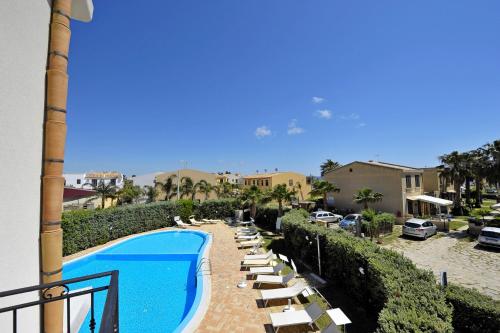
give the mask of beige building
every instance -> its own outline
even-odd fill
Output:
[[[311,190],[311,185],[307,181],[306,176],[302,174],[294,172],[275,172],[273,173],[268,173],[249,175],[243,177],[243,185],[246,187],[254,185],[258,187],[263,190],[270,190],[275,186],[279,184],[286,184],[288,189],[293,189],[298,191],[299,200],[303,200],[307,198]]]
[[[358,212],[362,210],[362,206],[354,202],[353,198],[359,189],[366,187],[383,194],[382,201],[370,204],[370,207],[376,210],[392,213],[402,219],[411,216],[421,216],[434,215],[444,210],[452,204],[452,202],[424,194],[424,170],[405,166],[375,161],[363,162],[355,161],[325,174],[324,178],[340,188],[340,193],[334,193],[335,207],[341,209],[349,209]]]
[[[446,177],[442,176],[443,169],[442,165],[437,167],[429,168],[424,168],[424,180],[425,178],[424,187],[424,193],[433,196],[450,200],[454,200],[455,192],[453,180],[446,179]]]
[[[174,191],[178,190],[177,189],[177,182],[183,178],[183,177],[187,177],[191,178],[194,184],[202,180],[206,181],[213,186],[217,186],[217,174],[204,172],[202,171],[191,169],[182,169],[173,171],[170,172],[166,172],[159,174],[155,177],[155,183],[158,184],[159,182],[164,183],[169,177],[173,177]],[[159,185],[157,188],[158,191],[157,196],[157,200],[165,200],[165,193]],[[205,200],[205,193],[196,193],[194,200]],[[217,198],[216,194],[213,190],[209,195],[209,199],[213,199]],[[176,200],[178,196],[174,196],[171,200]]]

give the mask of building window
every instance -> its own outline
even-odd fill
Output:
[[[265,181],[265,185],[268,186],[269,186],[269,181],[267,178]]]
[[[111,179],[110,182],[111,185],[116,186],[116,179]]]
[[[77,179],[76,183],[79,184],[81,184],[81,179]]]
[[[293,179],[289,179],[289,186],[293,186]]]
[[[420,186],[420,177],[419,175],[415,175],[415,187],[419,188]]]
[[[256,185],[256,180],[251,181],[253,182],[253,185]]]
[[[412,187],[411,184],[411,177],[412,176],[408,175],[406,177],[406,188],[410,188]]]
[[[96,187],[97,185],[97,179],[92,179],[92,186]]]

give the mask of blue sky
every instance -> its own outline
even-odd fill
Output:
[[[95,0],[94,20],[88,24],[73,22],[69,69],[68,128],[66,172],[81,172],[89,170],[118,170],[130,175],[179,168],[181,160],[188,161],[188,167],[212,171],[232,170],[247,173],[273,168],[319,174],[319,164],[328,158],[345,163],[355,160],[378,160],[415,166],[436,165],[438,155],[455,150],[469,150],[500,137],[500,1],[428,0],[424,1],[256,0],[109,1]]]

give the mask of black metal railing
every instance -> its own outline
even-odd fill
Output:
[[[88,294],[90,294],[91,299],[89,331],[94,333],[96,325],[95,316],[95,302],[94,304],[95,293],[107,290],[106,300],[100,323],[99,333],[113,333],[119,331],[118,300],[118,270],[106,272],[44,284],[27,287],[8,291],[0,292],[0,299],[6,297],[24,294],[32,292],[39,292],[39,299],[32,301],[1,308],[0,313],[12,312],[12,318],[13,332],[16,333],[18,324],[18,310],[30,307],[41,306],[41,323],[40,332],[43,332],[43,305],[49,303],[64,300],[66,300],[66,332],[70,333],[71,314],[70,307],[72,298]],[[68,285],[101,278],[110,276],[109,284],[93,288],[84,289],[70,293]]]

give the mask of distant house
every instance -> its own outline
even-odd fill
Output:
[[[334,194],[335,200],[334,204],[336,208],[357,211],[363,208],[352,200],[359,189],[366,187],[383,194],[383,200],[369,205],[376,210],[393,213],[400,218],[405,218],[411,216],[423,216],[434,215],[447,211],[453,202],[424,194],[424,170],[416,168],[388,163],[372,161],[365,162],[355,161],[324,174],[324,179],[334,184],[340,188],[340,192]]]
[[[294,172],[274,172],[272,173],[268,173],[248,175],[243,177],[243,186],[248,187],[254,185],[258,187],[263,190],[271,189],[275,186],[279,184],[283,184],[287,185],[287,188],[291,190],[296,189],[299,193],[299,200],[302,200],[308,196],[311,190],[310,182],[308,182],[306,176],[302,174]]]
[[[165,172],[158,174],[155,178],[155,184],[164,183],[169,177],[173,177],[173,183],[176,184],[174,189],[177,190],[177,181],[181,180],[185,177],[191,178],[194,185],[201,180],[205,180],[206,181],[213,186],[217,185],[217,175],[213,173],[210,173],[198,170],[190,169],[181,169],[176,171]],[[165,200],[165,193],[161,187],[162,186],[158,186],[156,200]],[[197,200],[205,200],[205,194],[201,193],[196,193],[194,199]],[[216,192],[212,191],[209,195],[209,199],[213,199],[217,198]],[[174,196],[172,200],[176,200],[178,196]],[[179,183],[182,184],[182,181]]]
[[[65,186],[67,187],[82,188],[91,189],[101,183],[107,184],[111,184],[119,188],[123,187],[125,178],[123,174],[115,171],[110,172],[106,171],[102,172],[90,172],[78,174],[64,174],[65,182]]]
[[[437,197],[454,201],[455,193],[453,179],[448,179],[442,175],[444,169],[443,165],[431,168],[423,168],[425,181],[424,182],[424,190],[425,194],[431,195]]]
[[[224,172],[226,173],[221,173],[216,175],[216,179],[219,184],[225,183],[229,183],[233,185],[242,185],[243,183],[243,177],[238,173],[234,173]]]

